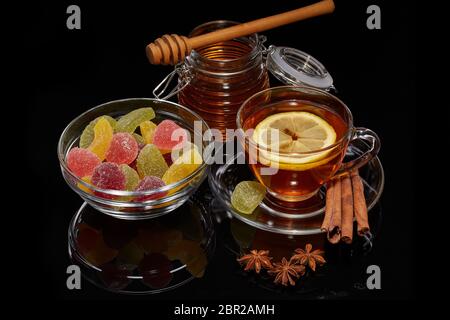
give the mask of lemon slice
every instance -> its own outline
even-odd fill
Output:
[[[326,121],[322,118],[314,114],[302,111],[296,112],[287,112],[275,114],[266,118],[257,125],[252,136],[253,140],[261,147],[265,149],[260,151],[260,161],[264,164],[272,166],[276,166],[290,170],[305,170],[322,164],[329,152],[328,150],[320,151],[320,150],[330,146],[336,142],[336,133],[333,127]]]

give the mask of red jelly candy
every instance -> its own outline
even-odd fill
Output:
[[[111,263],[107,263],[100,267],[101,271],[99,275],[103,283],[106,287],[110,289],[121,290],[127,287],[131,282],[130,276],[132,275],[132,272],[123,267],[115,265]]]
[[[69,169],[77,176],[81,178],[83,177],[92,175],[95,168],[97,166],[101,163],[100,159],[92,152],[86,149],[75,147],[70,150],[66,158],[66,162]]]
[[[172,275],[170,272],[170,262],[165,255],[158,253],[152,253],[143,257],[138,267],[138,268],[143,278],[143,282],[147,285],[152,288],[164,288],[170,283],[172,279]]]
[[[102,163],[96,167],[92,175],[92,181],[93,185],[99,188],[105,189],[120,190],[124,190],[126,181],[125,176],[119,166],[114,163],[106,162]],[[101,193],[101,196],[107,197],[107,195]]]
[[[153,176],[145,176],[139,183],[135,190],[136,191],[142,191],[158,189],[159,188],[165,186],[165,183],[160,178]],[[138,197],[137,196],[136,201],[143,201],[157,199],[162,197],[166,195],[168,191],[163,191],[165,192],[159,192],[155,194],[146,196]]]
[[[153,143],[158,149],[163,150],[167,150],[178,149],[182,148],[184,144],[187,140],[187,131],[179,126],[173,121],[169,120],[164,120],[156,127],[153,139]]]
[[[139,151],[139,147],[137,141],[130,133],[122,132],[114,134],[109,148],[106,154],[106,159],[107,161],[119,164],[129,164],[135,160],[137,156]]]
[[[79,250],[84,255],[88,254],[94,248],[101,238],[101,232],[84,223],[81,223],[78,228],[78,233],[76,238],[76,242]]]

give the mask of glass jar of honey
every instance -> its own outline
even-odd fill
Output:
[[[227,141],[226,129],[236,130],[236,114],[243,102],[254,94],[269,87],[269,70],[275,79],[270,81],[283,84],[306,85],[326,90],[333,88],[333,80],[323,65],[313,57],[303,52],[292,48],[271,46],[267,49],[264,45],[265,37],[255,34],[217,43],[193,50],[153,91],[156,98],[167,99],[177,94],[179,103],[198,113],[208,124],[211,129],[218,129],[223,138]],[[188,36],[193,37],[238,24],[237,22],[221,20],[206,23],[196,27]],[[167,93],[169,85],[175,75],[178,75],[178,85]]]
[[[196,111],[212,128],[219,129],[224,136],[226,129],[236,129],[236,112],[243,102],[252,95],[269,87],[268,75],[264,64],[262,43],[257,35],[252,35],[235,39],[229,41],[221,42],[194,50],[185,60],[184,65],[189,71],[191,79],[184,89],[178,93],[178,99],[181,104]],[[190,36],[196,36],[233,25],[238,23],[226,21],[214,21],[199,26],[193,30]]]

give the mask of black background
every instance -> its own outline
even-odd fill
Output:
[[[66,186],[60,173],[56,152],[58,138],[65,126],[81,112],[107,101],[131,97],[151,97],[153,88],[172,68],[149,65],[145,55],[145,45],[165,33],[188,34],[191,29],[204,22],[220,19],[246,21],[296,8],[312,1],[246,1],[229,0],[220,2],[178,1],[122,1],[118,3],[85,1],[61,1],[57,4],[37,3],[27,6],[23,13],[25,24],[23,39],[24,51],[29,57],[23,64],[28,75],[21,80],[28,89],[24,96],[26,100],[27,134],[27,169],[38,186],[33,195],[36,204],[27,224],[33,237],[26,259],[38,263],[37,283],[22,294],[57,299],[144,299],[148,300],[221,299],[284,299],[293,297],[260,288],[232,273],[235,263],[220,247],[204,279],[193,282],[175,291],[152,297],[130,297],[107,293],[83,281],[82,291],[70,291],[65,288],[66,268],[69,263],[67,248],[67,227],[72,216],[81,205],[81,199]],[[362,265],[378,264],[382,271],[382,290],[351,295],[347,298],[405,299],[414,296],[414,171],[413,151],[416,132],[415,77],[413,10],[411,2],[385,1],[337,1],[335,14],[297,23],[264,33],[268,38],[268,44],[288,46],[304,50],[319,59],[333,76],[339,97],[352,109],[356,125],[371,128],[379,134],[382,142],[380,157],[385,168],[386,184],[382,199],[383,225],[372,254]],[[382,14],[382,30],[368,30],[366,26],[366,7],[371,4],[379,4]],[[81,6],[81,30],[67,30],[66,25],[66,9],[71,3]],[[336,291],[341,283],[336,280]],[[364,269],[354,271],[363,274]]]

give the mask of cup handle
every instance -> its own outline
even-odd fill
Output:
[[[336,174],[338,176],[350,171],[357,169],[363,166],[376,157],[380,149],[380,140],[377,134],[373,131],[369,129],[362,127],[356,127],[354,131],[353,135],[349,143],[350,144],[357,140],[361,140],[368,145],[369,149],[355,159],[347,162],[343,162],[340,168]]]

